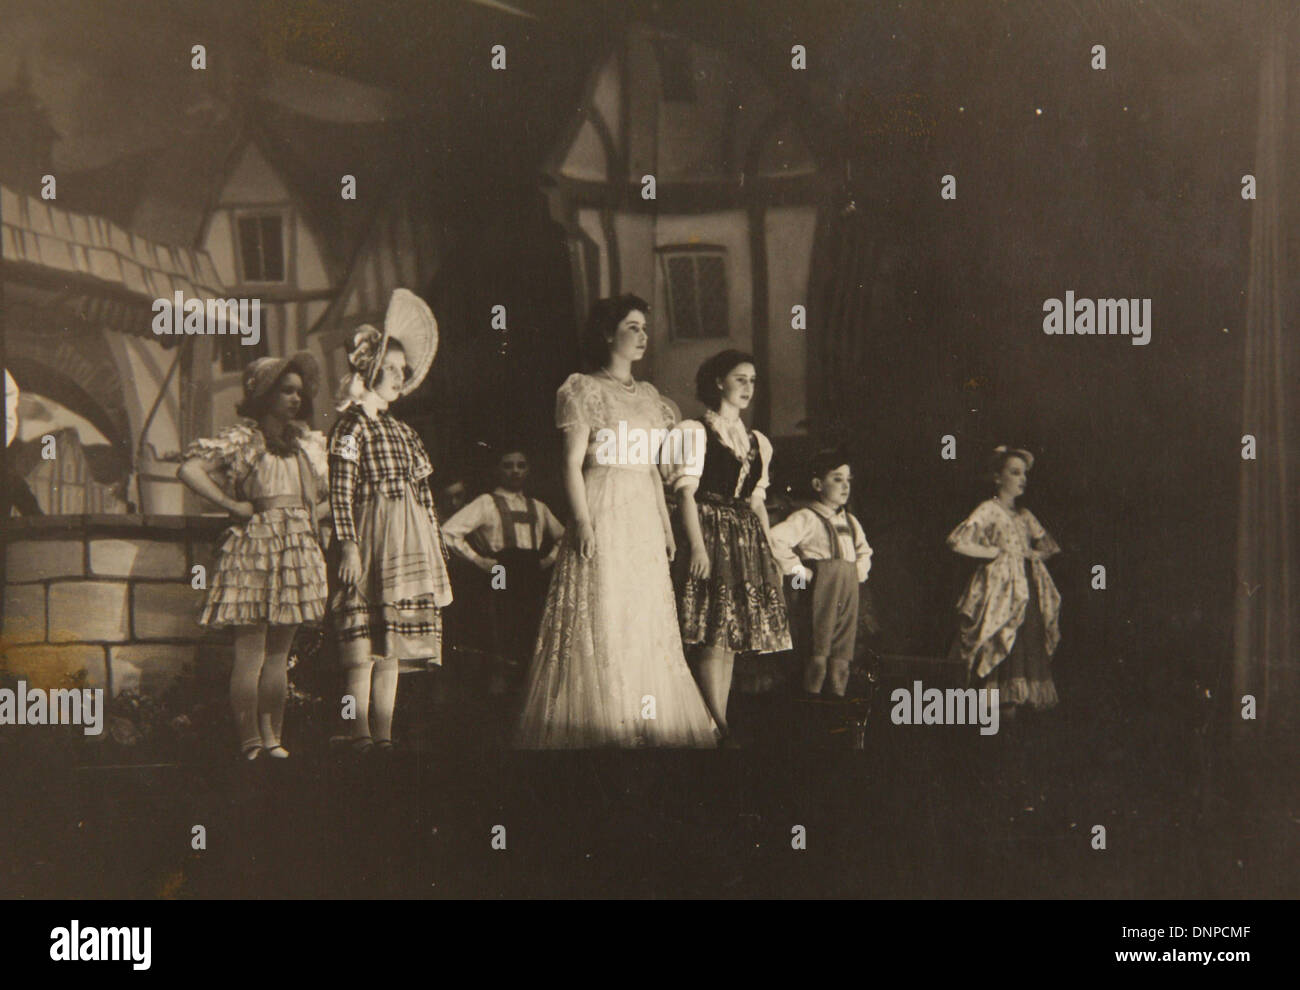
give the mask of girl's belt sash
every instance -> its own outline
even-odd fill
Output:
[[[749,506],[749,499],[742,497],[731,497],[712,492],[697,492],[695,497],[697,502],[704,502],[712,504],[741,508]]]
[[[309,508],[301,495],[287,494],[262,497],[253,499],[252,503],[256,512],[263,512],[273,508],[290,508],[294,507]]]

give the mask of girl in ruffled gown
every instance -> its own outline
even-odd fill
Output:
[[[288,758],[281,736],[286,695],[288,656],[298,624],[322,620],[327,598],[326,570],[317,530],[318,505],[327,495],[327,473],[324,436],[308,427],[312,414],[312,400],[320,380],[319,367],[310,353],[302,352],[286,358],[261,358],[249,364],[244,377],[244,397],[237,410],[247,421],[190,445],[177,475],[189,488],[243,521],[230,529],[220,547],[199,623],[208,627],[234,627],[235,656],[229,691],[243,757],[252,761],[264,753],[275,758]]]
[[[676,551],[657,465],[658,451],[649,449],[650,431],[670,429],[677,416],[650,383],[633,380],[630,366],[645,353],[647,303],[631,295],[596,302],[588,323],[589,358],[597,373],[570,375],[557,393],[557,426],[565,432],[566,461],[565,482],[573,519],[562,540],[525,689],[523,711],[515,739],[517,747],[533,749],[661,746],[715,747],[718,731],[685,661],[668,565]],[[630,439],[625,453],[614,448],[621,423]]]
[[[947,543],[955,552],[986,561],[972,577],[959,603],[960,631],[956,649],[968,665],[970,684],[976,688],[998,688],[1003,717],[1011,717],[1020,706],[1046,710],[1059,702],[1049,663],[1059,643],[1060,595],[1043,561],[1061,550],[1028,508],[1015,509],[1015,498],[1023,494],[1034,459],[1030,452],[1000,446],[994,451],[987,470],[997,490],[996,495],[977,506],[973,513],[948,536]]]

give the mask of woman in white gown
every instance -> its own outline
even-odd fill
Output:
[[[684,659],[669,567],[675,548],[660,477],[650,445],[635,440],[672,427],[677,416],[652,385],[632,378],[631,365],[645,353],[647,303],[632,295],[597,301],[588,322],[589,359],[598,372],[571,375],[557,392],[557,426],[565,432],[565,486],[574,518],[561,543],[524,692],[524,706],[514,743],[526,749],[624,747],[715,747],[720,734]],[[629,456],[620,457],[608,440],[623,424]]]

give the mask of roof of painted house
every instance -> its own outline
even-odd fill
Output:
[[[741,58],[643,23],[628,26],[623,38],[595,63],[588,77],[584,103],[543,168],[551,174],[587,181],[641,182],[643,176],[653,174],[660,183],[738,183],[745,178],[771,180],[806,179],[818,174],[818,164],[796,118],[797,105],[765,83],[756,70]]]
[[[76,213],[0,185],[0,253],[5,267],[18,266],[66,276],[71,297],[118,298],[148,307],[155,298],[171,298],[178,290],[187,298],[225,298],[226,293],[210,257],[204,251],[164,245],[130,232],[106,218]],[[124,319],[119,328],[142,334],[151,333],[148,320]]]
[[[335,282],[342,278],[363,235],[376,198],[368,194],[383,190],[398,165],[399,134],[395,121],[345,122],[321,120],[262,99],[249,102],[242,113],[224,115],[212,105],[197,110],[192,121],[164,144],[125,156],[98,168],[60,177],[60,200],[72,208],[109,218],[152,240],[165,244],[191,247],[199,243],[204,226],[244,148],[251,143],[260,150],[297,201],[318,238]],[[349,174],[357,178],[358,199],[342,200],[341,178]]]

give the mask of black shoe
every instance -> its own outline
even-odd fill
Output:
[[[375,745],[374,740],[368,736],[357,737],[347,736],[331,736],[329,742],[330,750],[336,754],[344,756],[360,756],[370,753]]]

